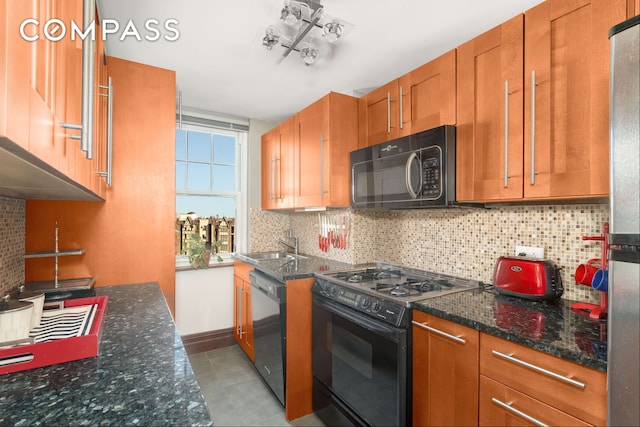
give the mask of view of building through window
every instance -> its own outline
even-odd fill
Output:
[[[203,240],[212,245],[217,245],[219,253],[235,252],[235,240],[236,210],[238,205],[239,189],[239,166],[238,132],[195,126],[188,126],[176,130],[176,194],[175,251],[176,255],[185,255],[188,250],[188,240],[192,234],[198,234]]]
[[[235,238],[235,222],[234,218],[208,217],[210,218],[198,217],[193,211],[186,214],[180,214],[176,221],[176,255],[186,255],[188,252],[188,242],[192,234],[197,234],[203,240],[212,246],[216,245],[218,249],[218,253],[227,253],[232,252],[235,247],[234,236]]]

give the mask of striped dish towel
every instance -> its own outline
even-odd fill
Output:
[[[39,326],[32,329],[29,336],[32,337],[35,343],[86,335],[89,333],[97,308],[97,304],[90,305],[50,310],[44,310],[42,316],[41,321]]]

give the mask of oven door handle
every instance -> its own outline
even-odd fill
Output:
[[[316,295],[313,299],[313,303],[319,307],[339,316],[373,333],[375,333],[383,337],[396,343],[401,343],[401,335],[404,331],[400,329],[388,326],[380,321],[374,321],[349,309],[345,308],[339,304]]]

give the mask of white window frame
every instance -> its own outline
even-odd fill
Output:
[[[235,231],[235,250],[239,253],[245,252],[248,245],[248,144],[248,131],[223,129],[212,126],[186,123],[182,123],[176,126],[176,130],[182,130],[209,133],[213,133],[237,137],[236,164],[237,169],[235,178],[236,180],[236,192],[222,191],[192,191],[175,189],[175,197],[180,195],[221,196],[235,198],[236,204]],[[210,262],[210,266],[233,264],[232,256],[235,252],[232,253],[221,253],[220,256],[223,260],[222,264],[213,256]],[[176,267],[189,267],[190,265],[187,255],[176,255]],[[174,169],[178,159],[174,160]],[[177,143],[177,140],[174,144],[174,150]]]

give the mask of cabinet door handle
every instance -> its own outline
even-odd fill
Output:
[[[514,357],[512,354],[504,354],[495,350],[492,350],[492,354],[496,356],[516,364],[530,369],[537,372],[548,376],[571,385],[578,388],[582,389],[586,389],[586,384],[567,377],[563,375],[553,372],[538,366],[532,364]]]
[[[272,201],[276,199],[275,190],[276,172],[275,161],[275,156],[271,156],[273,157],[270,160],[271,169],[271,173],[270,194],[270,200],[273,200]]]
[[[244,293],[245,295],[244,289],[240,289],[240,339],[242,339],[242,337],[245,333],[244,328],[244,302],[245,298]]]
[[[325,161],[324,156],[324,149],[325,139],[323,138],[323,134],[320,134],[320,198],[323,199],[325,191],[324,190],[324,165]]]
[[[402,86],[399,86],[399,117],[400,129],[403,129],[403,97],[404,95]]]
[[[504,91],[504,188],[508,188],[508,139],[509,135],[508,131],[509,109],[509,104],[508,99],[509,95],[508,80],[505,80]]]
[[[493,403],[508,411],[517,415],[531,423],[538,426],[543,427],[547,427],[547,424],[544,423],[512,406],[513,402],[505,403],[493,397],[492,400]]]
[[[390,96],[390,92],[388,92],[387,95],[387,133],[390,134],[391,128],[391,114],[390,110],[391,104],[390,106],[391,101]]]
[[[536,85],[535,74],[535,70],[532,70],[531,75],[531,153],[530,166],[531,170],[530,175],[530,184],[533,185],[535,184],[535,122],[535,89]]]
[[[431,327],[423,323],[415,322],[417,321],[411,321],[414,325],[427,330],[435,333],[452,340],[461,344],[466,344],[466,340],[462,338],[461,339],[462,335],[459,335],[455,336],[439,330]]]
[[[242,325],[242,290],[239,286],[236,290],[236,321],[237,325],[236,330],[239,336],[241,337]]]
[[[109,75],[107,86],[98,86],[102,89],[106,89],[108,93],[99,95],[102,96],[107,97],[107,124],[106,135],[107,139],[106,156],[106,172],[98,172],[99,175],[106,178],[107,187],[112,187],[112,156],[113,136],[112,132],[113,126],[113,92],[112,79]],[[180,116],[180,122],[182,119]]]
[[[281,158],[276,156],[274,159],[274,198],[276,200],[282,200],[282,183]]]
[[[94,74],[95,66],[94,62],[95,50],[95,41],[90,37],[86,37],[82,43],[82,104],[81,119],[82,126],[81,137],[81,150],[85,152],[88,160],[93,159],[93,131],[94,125],[93,118],[94,94],[93,90],[94,86]],[[95,0],[83,0],[83,28],[86,29],[91,25],[95,18]]]
[[[89,37],[85,37],[82,42],[82,67],[81,86],[82,90],[81,99],[81,124],[61,123],[62,127],[67,129],[80,130],[80,135],[69,135],[70,139],[81,140],[80,147],[81,151],[86,153],[85,156],[90,161],[93,157],[93,130],[94,124],[93,120],[94,94],[94,71],[95,41]],[[95,0],[83,0],[83,29],[87,29],[93,23],[95,15]]]

